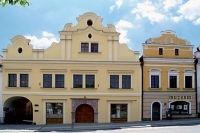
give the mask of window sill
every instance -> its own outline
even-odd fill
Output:
[[[95,54],[101,54],[101,52],[79,52],[77,53],[84,54],[92,54],[90,53]]]
[[[31,89],[31,87],[8,87],[8,86],[5,88],[10,89]]]
[[[183,88],[183,90],[195,90],[195,88]]]
[[[166,88],[169,90],[180,90],[180,88]]]
[[[78,89],[76,90],[81,90],[86,89],[84,90],[90,89],[88,90],[93,89],[98,89],[96,88],[70,88],[75,90]]]
[[[133,90],[133,88],[107,88],[110,90]]]
[[[147,88],[150,90],[162,90],[162,88],[149,88],[151,87]]]
[[[42,89],[59,89],[57,90],[61,89],[59,90],[68,89],[66,88],[57,88],[53,87],[49,88],[45,87],[39,87]]]

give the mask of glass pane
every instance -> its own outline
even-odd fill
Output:
[[[111,117],[111,122],[126,122],[127,121],[127,117],[128,111],[127,113],[128,108],[127,110],[127,104],[111,104],[111,111],[110,109]]]
[[[46,114],[47,118],[63,118],[63,103],[46,103]]]

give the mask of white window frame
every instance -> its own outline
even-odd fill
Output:
[[[151,76],[154,75],[158,75],[159,77],[159,88],[161,88],[161,74],[162,70],[157,68],[152,68],[150,69],[149,70],[149,88],[151,88]],[[153,88],[152,87],[152,89],[153,89]]]
[[[162,49],[162,54],[160,55],[163,55],[164,51],[164,47],[160,47],[158,47],[158,53],[160,56],[159,51],[160,48]]]
[[[133,87],[132,83],[133,85],[132,80],[133,82],[132,75],[133,74],[119,74],[111,73],[113,74],[109,74],[109,81],[108,79],[109,83],[109,87],[107,88],[114,89],[122,89],[126,90],[134,88]],[[119,77],[119,88],[110,88],[110,76],[112,75],[118,75]],[[122,75],[126,75],[131,76],[130,87],[131,88],[122,88]]]
[[[195,70],[187,69],[186,69],[182,72],[184,72],[184,88],[186,88],[185,83],[185,77],[188,76],[192,76],[192,88],[194,88],[194,74]]]
[[[168,72],[168,88],[170,88],[170,76],[176,76],[177,77],[177,81],[176,85],[177,83],[177,88],[179,88],[179,73],[180,71],[176,69],[172,68],[173,69],[169,69]]]

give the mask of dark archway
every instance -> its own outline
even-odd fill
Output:
[[[17,123],[15,124],[20,123],[18,124],[23,123],[32,123],[33,119],[33,109],[31,101],[28,99],[23,97],[15,96],[17,97],[12,97],[6,100],[4,104],[4,112],[5,116],[4,121],[6,123]]]
[[[94,111],[92,107],[90,105],[86,104],[81,104],[83,105],[79,105],[76,110],[76,123],[93,123],[94,121]]]
[[[158,102],[154,102],[152,106],[152,120],[160,120],[160,103]]]

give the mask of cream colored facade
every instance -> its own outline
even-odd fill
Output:
[[[3,50],[3,93],[2,91],[3,102],[7,115],[7,121],[10,121],[9,116],[13,116],[12,112],[16,113],[15,110],[24,109],[24,113],[29,115],[22,117],[25,119],[31,120],[37,124],[58,123],[87,122],[96,122],[100,123],[126,121],[141,121],[141,72],[139,60],[139,52],[130,50],[126,44],[119,44],[119,37],[120,33],[116,32],[116,28],[112,24],[108,24],[106,28],[102,24],[102,18],[91,12],[89,12],[77,17],[78,24],[74,26],[70,23],[68,23],[64,26],[63,30],[59,32],[60,36],[60,43],[53,43],[48,49],[34,49],[30,40],[22,36],[16,36],[10,41],[13,43]],[[87,118],[83,116],[86,112],[91,112]],[[17,107],[16,102],[24,103]],[[20,100],[24,98],[26,100]]]
[[[172,111],[172,116],[175,118],[192,117],[196,117],[196,100],[195,77],[195,68],[193,56],[193,46],[186,40],[177,37],[173,31],[168,30],[161,32],[161,36],[153,38],[147,39],[143,45],[143,57],[140,58],[143,64],[143,120],[161,120],[167,118],[166,114],[166,110],[171,107]]]

